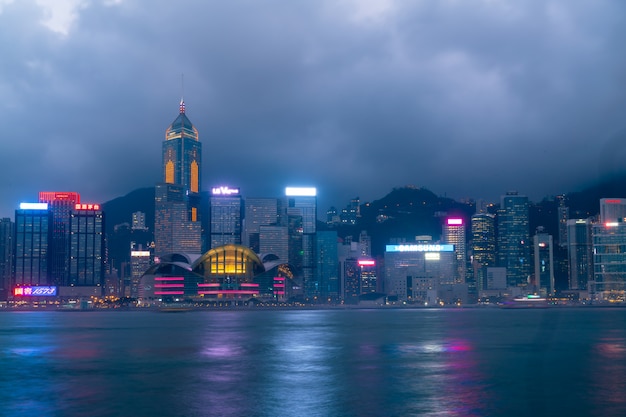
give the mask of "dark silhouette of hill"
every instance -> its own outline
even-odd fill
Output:
[[[443,216],[458,216],[468,222],[475,209],[472,205],[461,203],[449,198],[439,197],[432,192],[424,188],[410,187],[395,188],[381,199],[363,204],[360,208],[361,216],[356,225],[352,226],[342,226],[337,230],[340,237],[352,236],[353,240],[357,240],[360,232],[365,229],[372,240],[372,256],[383,255],[385,246],[393,239],[414,241],[417,236],[431,236],[433,240],[439,240],[442,232]]]
[[[412,241],[416,236],[427,235],[436,240],[440,239],[442,230],[443,216],[460,216],[468,223],[475,210],[473,205],[456,201],[450,198],[438,196],[426,188],[408,187],[394,188],[385,196],[377,200],[362,204],[360,208],[361,216],[356,225],[341,225],[336,228],[340,237],[352,236],[352,240],[357,240],[360,232],[364,230],[371,236],[373,255],[382,255],[385,246],[393,239]],[[106,224],[110,255],[119,252],[118,258],[128,251],[128,242],[134,237],[130,234],[122,239],[115,239],[114,229],[116,225],[132,222],[132,212],[141,211],[146,214],[146,225],[150,230],[151,241],[154,223],[154,187],[138,189],[103,204],[103,208],[106,214]],[[626,198],[626,174],[603,179],[581,191],[572,192],[565,195],[565,201],[570,210],[570,218],[585,218],[598,215],[600,198]],[[558,201],[551,196],[539,202],[531,203],[530,214],[530,233],[534,234],[538,226],[542,226],[548,234],[558,237]],[[204,224],[206,222],[206,211],[209,197],[203,193],[202,200]],[[320,222],[320,229],[326,229],[325,225]],[[147,236],[142,235],[141,239],[146,240]],[[205,230],[208,225],[203,224]],[[114,248],[119,246],[119,251]]]
[[[154,222],[154,209],[155,187],[142,188],[132,191],[124,196],[119,197],[104,203],[102,206],[106,216],[106,222],[107,236],[113,232],[115,226],[125,223],[131,224],[132,220],[132,213],[139,211],[144,212],[146,217],[146,226],[153,230]]]
[[[599,200],[603,198],[626,198],[626,174],[620,174],[605,178],[579,192],[574,192],[567,194],[567,204],[570,208],[570,218],[585,218],[599,214]]]

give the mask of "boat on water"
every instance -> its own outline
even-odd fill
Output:
[[[158,311],[163,312],[172,313],[181,312],[185,312],[193,310],[192,306],[187,304],[183,304],[169,303],[170,304],[161,305],[163,306],[159,307]]]
[[[504,302],[499,306],[502,308],[508,308],[512,309],[525,308],[547,308],[550,306],[546,298],[540,296],[535,294],[530,294],[520,297],[513,298],[512,300],[508,300]]]

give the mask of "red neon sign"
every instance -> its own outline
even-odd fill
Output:
[[[90,211],[100,210],[100,205],[98,204],[88,204],[76,203],[75,206],[75,210],[92,210]]]

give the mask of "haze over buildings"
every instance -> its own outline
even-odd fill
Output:
[[[319,208],[325,209],[358,194],[363,202],[379,197],[393,187],[414,184],[457,199],[468,196],[496,201],[504,191],[514,189],[536,201],[549,194],[575,191],[605,175],[621,171],[626,150],[624,118],[626,95],[623,74],[626,57],[621,51],[626,29],[626,4],[621,1],[588,2],[554,1],[455,2],[323,1],[309,3],[274,1],[258,3],[153,2],[147,11],[144,1],[4,1],[0,1],[0,40],[2,47],[0,123],[9,134],[0,144],[0,171],[6,180],[0,186],[0,217],[10,217],[20,201],[32,201],[40,190],[79,190],[87,201],[106,201],[160,181],[159,144],[172,113],[172,102],[184,94],[195,125],[203,135],[201,184],[234,184],[246,195],[268,196],[280,194],[286,177],[290,184],[316,184]],[[184,31],[171,22],[184,9]]]

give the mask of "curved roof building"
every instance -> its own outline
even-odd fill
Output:
[[[141,280],[140,298],[248,298],[258,296],[272,296],[283,299],[288,296],[294,274],[292,269],[288,264],[280,262],[274,255],[265,255],[266,264],[250,249],[241,245],[229,244],[212,249],[200,256],[181,253],[168,254],[162,257],[160,263],[152,266],[145,272]]]

